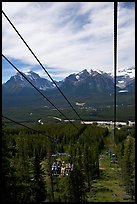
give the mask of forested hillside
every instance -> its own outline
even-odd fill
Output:
[[[2,201],[7,202],[76,202],[89,202],[93,200],[94,192],[92,189],[93,181],[101,179],[100,160],[101,153],[107,149],[110,144],[107,142],[110,138],[110,134],[108,128],[105,128],[94,125],[84,125],[76,124],[77,129],[70,124],[51,124],[44,126],[35,126],[35,129],[39,130],[41,133],[34,132],[28,129],[16,127],[17,128],[8,128],[5,123],[3,123],[2,148]],[[135,185],[134,181],[135,177],[135,135],[133,127],[132,129],[117,130],[115,140],[115,146],[114,150],[117,156],[119,168],[121,169],[121,173],[125,189],[134,200],[135,190]],[[71,164],[71,169],[59,172],[55,172],[52,168],[54,162],[60,163],[62,168],[63,164]]]

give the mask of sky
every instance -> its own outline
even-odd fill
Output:
[[[63,79],[73,73],[77,73],[85,69],[101,70],[107,72],[113,72],[114,69],[113,64],[113,43],[114,23],[113,16],[114,18],[113,2],[2,2],[2,9],[6,14],[19,32],[49,73],[53,79],[58,81]],[[120,2],[118,5],[118,68],[135,66],[135,6],[134,2]],[[47,75],[30,52],[6,19],[2,14],[2,53],[19,69],[25,73],[26,72],[32,70],[41,76],[41,77],[49,79]],[[2,82],[6,82],[12,76],[16,74],[16,70],[2,58]]]

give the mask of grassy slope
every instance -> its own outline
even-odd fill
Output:
[[[120,178],[120,170],[117,166],[116,164],[113,164],[111,168],[109,165],[109,156],[104,154],[105,158],[105,162],[101,157],[100,160],[100,179],[98,180],[94,180],[92,187],[93,196],[89,198],[89,201],[96,202],[123,202],[125,201],[130,202],[131,200],[129,195],[127,195],[121,183]]]
[[[88,201],[91,202],[134,202],[131,200],[131,196],[127,194],[122,183],[119,166],[116,164],[112,164],[110,167],[110,158],[109,154],[106,154],[106,150],[103,150],[100,156],[99,162],[100,174],[100,178],[92,181],[92,192],[89,192],[88,197],[89,195]],[[113,150],[113,144],[111,139],[113,139],[110,137],[106,139],[106,149],[109,148],[112,152]]]

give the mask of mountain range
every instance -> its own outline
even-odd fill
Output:
[[[100,70],[94,71],[93,70],[87,71],[87,69],[84,69],[84,70],[76,74],[75,73],[70,75],[63,80],[58,82],[56,80],[55,82],[59,87],[67,93],[71,93],[78,92],[87,94],[109,93],[113,93],[114,87],[114,79],[112,74],[110,73],[106,73]],[[131,91],[131,89],[132,85],[134,89],[135,78],[133,74],[135,70],[135,66],[131,68],[125,69],[119,71],[116,78],[117,86],[118,87],[118,91],[123,91],[123,89],[127,91]],[[51,90],[56,89],[56,87],[54,83],[49,80],[46,79],[41,77],[36,73],[32,71],[30,71],[26,73],[21,73],[27,77],[30,82],[34,84],[39,90]],[[24,88],[24,87],[33,88],[21,74],[17,73],[16,75],[11,77],[7,82],[3,84],[3,87],[8,90],[7,91],[11,93],[15,93],[17,89]],[[127,87],[130,86],[130,89]]]
[[[92,99],[93,102],[95,100],[101,103],[103,101],[98,101],[99,98],[104,97],[106,102],[114,92],[114,78],[112,74],[104,72],[100,70],[92,70],[88,71],[85,69],[80,72],[71,74],[61,81],[55,81],[55,82],[65,95],[69,97],[70,99],[74,100],[74,98],[80,100],[86,100],[90,101]],[[36,104],[40,104],[39,100],[40,96],[36,91],[21,74],[17,73],[17,74],[11,77],[7,82],[2,85],[2,99],[3,107],[15,106],[18,104],[23,105],[32,105]],[[64,104],[63,99],[61,102],[61,95],[57,89],[54,83],[44,78],[40,77],[36,72],[31,71],[26,73],[22,73],[25,77],[41,91],[45,96],[49,98],[53,98],[59,105]],[[133,68],[128,68],[125,75],[125,68],[122,75],[122,71],[118,74],[116,79],[117,83],[117,89],[116,87],[117,94],[135,93],[135,76],[132,74],[131,76],[131,71],[134,72],[136,67],[131,67]]]

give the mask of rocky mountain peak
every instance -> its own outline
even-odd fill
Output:
[[[27,72],[22,74],[25,75],[28,79],[31,82],[38,88],[42,90],[45,90],[50,88],[54,88],[53,83],[46,79],[42,78],[36,73],[32,71]],[[4,85],[5,86],[7,86],[11,88],[16,86],[17,87],[31,87],[31,86],[23,76],[19,73],[15,74],[17,75],[11,77]]]
[[[83,93],[98,92],[102,93],[106,91],[107,92],[113,92],[114,90],[114,82],[112,74],[110,76],[110,74],[100,70],[94,70],[90,69],[90,71],[87,71],[87,69],[85,69],[77,73],[71,74],[61,81],[56,83],[59,87],[67,93],[68,89],[70,93],[73,88],[73,92],[78,92],[78,93],[83,91]],[[35,86],[41,90],[44,90],[56,88],[54,84],[50,81],[46,79],[41,77],[36,73],[32,71],[30,71],[23,74],[35,85]],[[11,77],[4,85],[5,87],[9,87],[11,89],[15,89],[15,87],[26,87],[33,88],[26,80],[23,76],[18,73],[16,75]],[[117,76],[117,87],[121,89],[125,88],[133,78],[129,78],[131,77],[127,74],[131,74],[132,71],[135,71],[135,67],[132,67],[132,68],[124,69],[124,71],[120,72],[121,74]],[[122,72],[123,73],[125,74],[123,76]],[[134,86],[129,85],[132,87]]]

